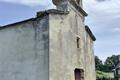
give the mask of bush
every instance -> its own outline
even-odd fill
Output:
[[[104,78],[98,78],[95,80],[116,80],[113,78],[108,78],[102,77]]]
[[[106,72],[100,71],[96,71],[96,75],[97,79],[95,80],[114,80],[114,76],[113,72]]]

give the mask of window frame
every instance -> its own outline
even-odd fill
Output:
[[[78,49],[79,49],[81,45],[80,46],[81,40],[81,39],[78,35],[76,38],[76,44]]]

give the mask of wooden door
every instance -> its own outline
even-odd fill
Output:
[[[84,71],[81,69],[75,69],[74,73],[75,71],[75,80],[84,80]]]

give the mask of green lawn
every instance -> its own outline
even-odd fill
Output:
[[[114,78],[114,73],[112,72],[108,72],[96,71],[96,76],[99,78],[104,78],[102,77],[109,78]]]

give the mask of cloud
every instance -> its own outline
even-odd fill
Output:
[[[120,27],[117,27],[112,29],[114,30],[112,31],[116,32],[120,32]]]
[[[0,1],[5,2],[13,3],[17,4],[21,4],[29,6],[34,6],[45,5],[50,7],[51,4],[52,6],[52,1],[50,0],[0,0]]]
[[[88,17],[86,19],[86,24],[89,25],[95,35],[97,39],[97,41],[95,43],[95,54],[99,56],[100,58],[105,59],[105,58],[114,54],[120,54],[120,49],[116,52],[115,48],[116,49],[118,49],[119,46],[120,48],[120,35],[119,37],[120,31],[120,5],[119,7],[120,3],[120,0],[101,0],[103,1],[99,0],[100,1],[96,0],[83,0],[84,2],[84,7],[85,11],[89,12],[88,13]]]
[[[84,0],[84,7],[87,12],[88,12],[89,16],[87,18],[86,23],[90,25],[90,26],[94,32],[96,34],[100,34],[107,33],[111,32],[111,29],[113,29],[117,27],[120,27],[119,24],[120,26],[120,5],[119,7],[120,3],[120,0],[113,0],[115,1],[111,0],[102,2],[103,3],[93,0]]]
[[[95,0],[99,2],[109,1],[111,0]]]

